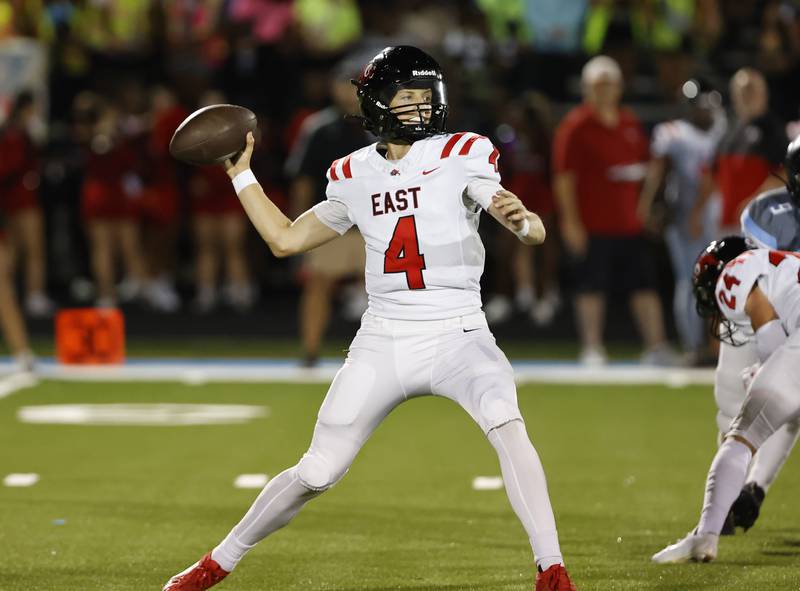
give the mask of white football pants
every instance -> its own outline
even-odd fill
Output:
[[[720,438],[730,430],[732,421],[742,411],[747,393],[745,389],[741,374],[744,369],[758,362],[758,355],[754,339],[750,339],[744,344],[738,347],[722,342],[715,377],[715,399],[718,407],[717,422]],[[769,437],[764,439],[757,454],[754,455],[749,467],[746,481],[756,483],[766,491],[771,486],[789,455],[800,433],[800,419],[792,417]],[[767,363],[776,355],[776,351]],[[759,375],[765,371],[763,367]]]
[[[307,501],[331,487],[345,475],[360,449],[385,417],[399,404],[413,397],[431,394],[448,398],[459,404],[482,429],[497,452],[509,500],[529,536],[538,563],[543,569],[562,560],[542,464],[525,431],[518,405],[511,366],[488,328],[483,313],[438,321],[403,321],[382,319],[367,313],[348,353],[346,361],[335,377],[321,406],[310,447],[297,465],[279,474],[266,486],[243,519],[211,554],[225,570],[231,570],[256,543],[288,522]]]
[[[800,416],[800,332],[796,332],[766,360],[754,378],[742,407],[731,425],[728,435],[735,435],[744,438],[758,450],[754,457],[759,457],[766,446],[788,423],[795,424]],[[795,426],[794,439],[798,435]]]

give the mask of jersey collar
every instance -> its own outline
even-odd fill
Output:
[[[384,158],[377,150],[378,143],[372,145],[369,150],[368,160],[373,167],[382,172],[389,174],[395,171],[401,175],[415,169],[422,161],[426,149],[427,139],[422,139],[413,143],[408,153],[402,159],[395,161],[390,161]]]

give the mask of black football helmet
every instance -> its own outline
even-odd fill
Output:
[[[382,140],[404,143],[409,143],[444,132],[448,108],[445,87],[440,66],[430,55],[413,46],[395,46],[385,48],[366,65],[358,79],[352,81],[356,87],[362,113],[362,122],[365,128]],[[389,104],[399,90],[405,88],[432,90],[431,102],[409,104],[390,109]],[[402,122],[397,115],[416,111],[419,122]]]
[[[800,208],[800,136],[793,141],[788,146],[785,158],[784,165],[788,178],[786,182],[787,189],[791,195],[796,206]]]
[[[720,310],[715,294],[717,281],[726,264],[737,257],[749,248],[744,237],[738,236],[728,236],[721,239],[713,241],[699,255],[695,263],[693,274],[693,290],[696,301],[696,310],[701,317],[709,319],[711,324],[710,328],[712,336],[727,343],[737,346],[744,343],[734,341],[733,337],[734,327],[730,321],[724,318]]]

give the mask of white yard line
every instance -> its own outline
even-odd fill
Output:
[[[267,474],[256,473],[252,474],[239,474],[234,481],[233,485],[235,488],[246,489],[262,489],[269,482],[269,477]]]
[[[39,475],[35,473],[12,473],[5,476],[3,480],[3,485],[7,487],[31,487],[39,481]]]
[[[498,476],[478,476],[473,479],[472,484],[472,489],[477,491],[496,490],[502,489],[504,485],[502,477]]]

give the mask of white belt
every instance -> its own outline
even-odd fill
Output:
[[[468,315],[438,320],[409,320],[389,319],[376,316],[368,312],[362,316],[362,326],[382,329],[388,332],[402,332],[406,333],[421,332],[437,332],[459,328],[466,329],[474,329],[488,326],[484,313],[480,311]]]

